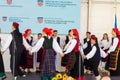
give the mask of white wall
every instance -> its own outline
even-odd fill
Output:
[[[114,1],[116,0],[89,0],[91,1],[90,16],[89,15],[90,20],[89,31],[93,33],[91,34],[95,34],[98,38],[99,39],[101,39],[103,33],[106,32],[108,33],[111,38],[111,31],[114,26],[114,20],[115,8],[114,8],[115,6]],[[81,2],[81,32],[80,32],[82,37],[86,36],[85,35],[86,30],[87,32],[86,26],[87,28],[87,14],[88,0],[81,0],[82,4]],[[117,0],[117,14],[118,24],[118,28],[120,28],[119,24],[120,26],[120,0]]]

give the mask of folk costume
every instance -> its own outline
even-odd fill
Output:
[[[55,71],[56,71],[55,66],[55,55],[54,51],[56,51],[58,53],[62,53],[62,51],[57,42],[55,39],[53,39],[51,35],[52,35],[52,33],[51,29],[47,28],[44,28],[43,31],[46,36],[42,37],[44,38],[39,39],[36,45],[32,48],[31,52],[37,52],[42,46],[43,48],[42,58],[42,62],[41,65],[42,63],[41,72],[41,80],[52,80],[52,79],[55,75],[56,74]]]
[[[109,49],[107,53],[109,53],[108,61],[107,65],[110,71],[110,75],[113,76],[120,76],[120,35],[119,37],[120,33],[118,29],[119,28],[113,28],[113,32],[111,33],[114,33],[113,41],[112,44]]]
[[[22,45],[24,45],[28,51],[29,50],[31,49],[31,46],[27,44],[26,40],[22,37],[22,35],[19,31],[19,24],[17,22],[13,22],[12,28],[13,30],[7,39],[6,43],[5,44],[2,49],[2,52],[6,51],[9,47],[11,57],[10,60],[10,68],[14,77],[15,77],[16,80],[17,76],[24,76],[23,72],[21,71],[20,66],[21,55],[23,50],[22,49]],[[16,29],[13,29],[14,28]]]
[[[108,50],[110,46],[110,41],[109,41],[106,39],[102,39],[100,42],[100,47],[103,51],[107,53]],[[106,64],[106,63],[108,60],[108,56],[104,58],[102,57],[100,64],[104,69]]]
[[[31,71],[29,69],[33,68],[34,67],[33,63],[34,65],[34,58],[33,60],[34,56],[35,55],[30,55],[28,50],[26,50],[23,44],[23,49],[24,51],[22,56],[22,60],[24,58],[23,64],[28,71]],[[33,37],[29,34],[31,31],[31,29],[26,29],[24,34],[23,35],[27,42],[30,46],[34,46],[35,45],[35,41]]]
[[[91,44],[91,48],[89,49],[91,49],[89,53],[86,55],[86,59],[89,60],[90,66],[96,77],[96,80],[100,80],[101,76],[99,75],[98,68],[100,61],[101,58],[100,53],[100,49],[98,45],[97,38],[95,35],[91,35],[91,42],[93,40],[97,41],[93,44],[92,42]]]
[[[77,80],[85,80],[83,79],[84,71],[82,60],[81,54],[79,48],[80,47],[79,44],[80,46],[79,39],[79,34],[77,30],[78,29],[73,29],[70,31],[73,31],[73,36],[74,34],[75,38],[71,39],[65,47],[64,50],[65,56],[67,54],[68,55],[67,60],[68,58],[66,66],[67,71],[66,69],[67,72],[67,75],[72,77],[76,79]]]

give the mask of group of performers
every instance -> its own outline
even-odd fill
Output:
[[[4,69],[4,65],[2,55],[9,47],[11,57],[10,60],[10,68],[15,80],[16,80],[18,76],[25,77],[24,71],[29,72],[31,71],[31,68],[35,68],[37,64],[34,62],[39,62],[39,67],[41,71],[41,80],[52,80],[52,79],[59,71],[59,67],[56,65],[59,65],[58,58],[62,58],[61,61],[60,65],[64,66],[66,68],[65,72],[67,75],[67,79],[65,80],[71,80],[71,77],[76,80],[84,80],[84,73],[89,71],[93,72],[96,77],[96,80],[100,80],[101,78],[100,74],[98,70],[100,64],[103,68],[104,68],[110,71],[110,75],[113,76],[119,76],[120,74],[120,53],[119,55],[120,47],[120,33],[118,29],[119,28],[113,28],[112,31],[113,39],[112,37],[112,42],[111,44],[107,33],[103,34],[103,39],[98,44],[98,39],[95,35],[91,35],[91,33],[90,32],[86,32],[86,37],[83,42],[84,43],[81,43],[79,33],[77,29],[70,29],[68,34],[66,37],[65,44],[63,48],[63,50],[60,46],[60,37],[57,36],[58,32],[57,30],[53,30],[52,28],[48,28],[46,27],[42,29],[42,35],[40,32],[38,35],[38,40],[34,40],[34,36],[31,36],[32,30],[30,29],[25,30],[24,34],[20,33],[19,30],[19,23],[15,22],[13,22],[12,27],[12,31],[5,41],[5,44],[3,45],[0,44],[0,49],[1,47],[0,54],[0,78],[3,79],[6,77]],[[2,43],[2,39],[0,35],[0,43]]]

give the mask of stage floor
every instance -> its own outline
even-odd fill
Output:
[[[17,77],[19,78],[16,80],[40,80],[40,73],[30,73],[25,75],[27,76],[25,78],[21,77]],[[93,75],[85,75],[85,80],[95,80],[95,76]],[[11,73],[6,73],[7,77],[5,80],[14,80],[13,75],[12,77]],[[111,77],[111,80],[120,80],[120,77]]]

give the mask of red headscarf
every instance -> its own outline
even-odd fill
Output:
[[[42,31],[48,35],[49,37],[52,33],[53,29],[51,28],[49,28],[45,27],[45,29],[44,27]]]
[[[120,30],[119,32],[118,28],[113,28],[113,31],[118,35],[120,35]]]
[[[26,29],[24,32],[23,36],[24,36],[25,39],[28,35],[28,33],[32,30],[30,29]]]
[[[73,33],[76,37],[78,40],[79,38],[79,34],[77,29],[72,29]]]
[[[53,31],[53,29],[51,28],[49,28],[47,35],[50,36],[52,35]]]
[[[46,27],[45,28],[44,27],[42,31],[47,34],[47,33],[49,29]]]

